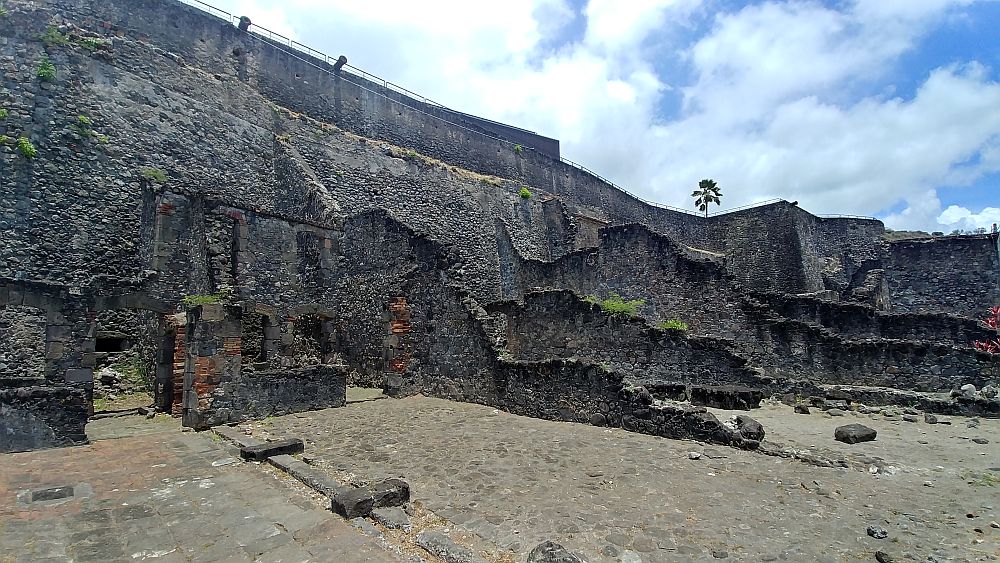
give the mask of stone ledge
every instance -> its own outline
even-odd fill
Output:
[[[273,456],[284,454],[292,454],[304,452],[304,445],[302,440],[297,438],[288,438],[256,445],[243,446],[240,450],[240,454],[243,459],[249,461],[264,461]]]

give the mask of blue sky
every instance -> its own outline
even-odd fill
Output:
[[[449,0],[287,0],[281,4],[261,0],[216,0],[213,4],[335,55],[346,54],[353,64],[457,109],[528,128],[560,139],[566,155],[646,198],[690,209],[690,190],[703,177],[715,178],[723,187],[723,208],[782,196],[817,214],[878,215],[889,227],[933,230],[974,229],[1000,220],[1000,0],[842,0],[838,1],[634,0],[508,0],[502,3]]]

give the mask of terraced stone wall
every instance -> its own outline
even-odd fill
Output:
[[[543,361],[550,358],[578,358],[607,366],[611,370],[624,374],[629,382],[638,385],[654,383],[679,383],[709,385],[761,385],[757,372],[746,367],[746,361],[729,352],[727,344],[716,339],[689,337],[680,331],[655,329],[643,319],[607,314],[597,305],[584,301],[570,291],[549,291],[526,294],[523,303],[509,302],[492,305],[487,310],[503,313],[505,317],[507,350],[515,359],[525,361]]]

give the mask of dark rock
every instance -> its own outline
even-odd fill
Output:
[[[638,403],[644,405],[650,405],[654,400],[653,395],[644,387],[638,387],[635,391],[635,398]]]
[[[730,410],[749,410],[759,407],[764,395],[761,390],[737,386],[692,386],[690,399],[692,404]]]
[[[372,494],[368,489],[362,488],[345,489],[337,490],[331,497],[331,510],[343,517],[349,519],[360,517],[364,517],[370,514],[374,506],[374,498]]]
[[[919,421],[918,417],[913,415],[903,415],[902,420],[906,422],[915,423]]]
[[[936,424],[938,423],[938,419],[935,415],[927,413],[924,414],[924,419],[925,423],[930,424]]]
[[[794,408],[794,412],[798,414],[806,414],[806,415],[810,414],[810,410],[808,406],[804,404],[796,404]]]
[[[893,558],[888,554],[882,551],[876,551],[875,558],[878,563],[893,563]]]
[[[583,559],[565,549],[563,546],[550,541],[546,541],[532,549],[527,558],[527,563],[584,563]]]
[[[247,446],[242,447],[240,451],[242,459],[250,461],[263,461],[272,456],[287,454],[291,455],[304,451],[304,445],[301,439],[294,438],[268,442],[263,444]]]
[[[835,433],[835,439],[838,441],[851,444],[875,440],[878,431],[860,424],[850,424],[836,428]]]
[[[743,415],[736,415],[736,424],[737,430],[743,439],[760,442],[764,439],[765,432],[761,424],[749,416]]]
[[[591,416],[590,421],[592,425],[601,427],[606,426],[607,422],[607,418],[602,414],[598,413]]]
[[[867,527],[866,532],[870,537],[877,539],[884,539],[888,536],[888,532],[884,529],[877,526],[871,525]]]
[[[647,383],[645,387],[655,399],[662,400],[684,401],[687,400],[687,386],[682,383]]]
[[[831,408],[826,411],[830,416],[845,416],[846,412],[845,411],[838,408]]]
[[[989,440],[984,438],[978,437],[976,437],[971,439],[974,443],[984,445],[989,443]]]
[[[410,488],[407,482],[400,479],[388,479],[372,485],[371,490],[375,507],[401,506],[410,500]]]

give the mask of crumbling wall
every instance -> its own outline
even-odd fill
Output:
[[[989,339],[994,333],[975,320],[945,313],[893,313],[880,311],[870,306],[847,303],[839,303],[816,298],[781,294],[758,294],[753,296],[767,304],[775,313],[784,317],[825,327],[843,338],[856,340],[867,339],[882,339],[924,341],[959,347],[970,347],[973,341]]]
[[[655,383],[684,383],[706,385],[760,385],[758,374],[745,366],[746,361],[728,352],[726,343],[713,339],[687,336],[677,330],[662,330],[651,326],[643,319],[605,313],[598,305],[586,302],[570,291],[550,291],[525,295],[524,303],[509,302],[490,306],[487,310],[501,312],[506,316],[506,336],[507,350],[515,360],[543,361],[549,358],[578,358],[603,365],[625,375],[627,381],[636,385]]]
[[[84,389],[67,386],[43,385],[0,388],[0,453],[14,452],[83,444],[87,442],[85,427],[90,411],[90,400]]]
[[[939,237],[928,239],[895,241],[891,243],[886,273],[892,298],[892,310],[904,312],[947,312],[973,318],[981,318],[988,307],[1000,305],[1000,254],[997,234]]]

